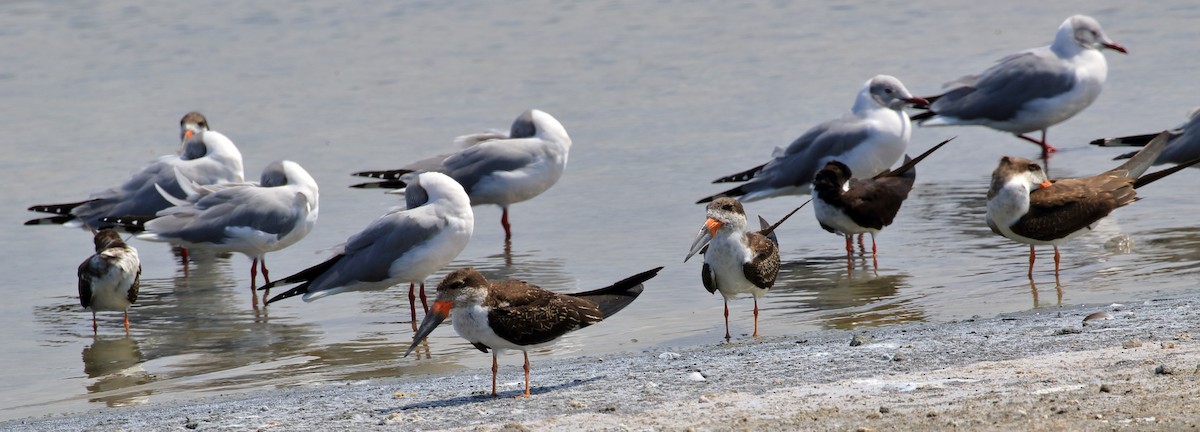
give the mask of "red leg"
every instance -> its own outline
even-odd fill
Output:
[[[861,252],[865,254],[864,238],[863,234],[860,233],[858,236],[858,245]]]
[[[124,316],[124,324],[126,335],[128,335],[129,334],[130,326],[128,315],[128,311],[125,311]]]
[[[757,302],[757,295],[754,298],[754,310],[753,308],[754,316],[754,332],[752,336],[755,338],[759,338],[758,331],[758,324],[759,308]]]
[[[185,279],[189,273],[189,254],[187,248],[180,248],[181,252],[180,254],[181,258],[182,265],[183,265]]]
[[[508,220],[508,208],[503,206],[502,211],[502,216],[501,223],[505,231],[505,237],[506,241],[511,239],[511,227]]]
[[[1028,277],[1032,279],[1033,266],[1034,266],[1036,254],[1035,253],[1035,246],[1030,244],[1029,262]]]
[[[1015,135],[1019,138],[1040,146],[1042,147],[1042,152],[1043,159],[1047,157],[1049,153],[1052,153],[1058,151],[1056,148],[1046,143],[1046,130],[1042,130],[1042,138],[1040,141],[1022,134]]]
[[[95,310],[92,311],[93,319],[93,332],[95,336],[98,332],[98,327]]]
[[[415,291],[415,284],[410,282],[410,288],[408,296],[410,303],[410,308],[411,318],[412,322],[416,322],[416,317],[415,302],[416,298]]]
[[[423,308],[425,314],[428,314],[429,310],[429,307],[427,303],[427,299],[425,291],[425,286],[423,282],[420,285],[420,289],[419,294],[420,298]]]
[[[851,234],[845,234],[845,247],[847,254],[847,260],[852,259],[853,249],[853,242]]]
[[[261,272],[263,276],[265,284],[270,284],[269,273],[268,269],[265,263],[265,254],[263,257],[259,258],[259,262],[261,267]]]
[[[872,255],[873,265],[876,270],[878,269],[877,252],[877,247],[874,233],[872,233]]]
[[[492,352],[493,356],[493,364],[491,369],[493,374],[492,379],[492,396],[494,397],[498,396],[497,389],[497,375],[498,371],[497,352],[494,348]]]
[[[521,397],[528,398],[530,397],[530,365],[528,357],[528,353],[523,351],[524,357],[525,388],[524,393]]]
[[[728,342],[731,338],[729,328],[729,321],[728,317],[729,317],[728,301],[726,298],[723,303],[725,303],[724,308],[725,325],[726,329],[725,338]]]
[[[256,279],[258,271],[258,264],[259,262],[257,258],[252,259],[251,274],[251,289],[254,290],[256,289]]]

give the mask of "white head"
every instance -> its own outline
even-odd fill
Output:
[[[1056,34],[1055,40],[1051,48],[1060,55],[1070,55],[1085,50],[1094,50],[1109,49],[1123,53],[1128,53],[1125,48],[1109,39],[1105,34],[1099,23],[1094,18],[1083,15],[1075,15],[1066,19],[1060,26]]]
[[[571,144],[571,140],[562,124],[555,118],[546,112],[536,109],[532,109],[523,113],[515,120],[510,133],[516,138],[522,136],[535,136],[547,140],[561,143],[568,148]]]
[[[855,103],[855,111],[859,111],[865,103],[870,102],[886,108],[899,111],[908,105],[928,105],[928,100],[913,96],[900,80],[892,76],[886,75],[878,75],[865,82]]]

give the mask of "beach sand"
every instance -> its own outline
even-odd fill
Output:
[[[698,346],[663,348],[641,352],[541,361],[531,354],[533,396],[529,399],[512,398],[521,392],[520,354],[511,352],[501,357],[501,397],[491,398],[489,369],[365,381],[310,384],[181,401],[17,420],[0,424],[2,430],[441,430],[853,430],[1196,430],[1200,425],[1200,343],[1197,297],[1152,300],[1139,303],[1048,308],[1023,313],[940,323],[917,323],[853,331],[826,330],[788,337],[766,337],[757,341],[745,336]],[[1109,318],[1084,321],[1085,316],[1106,311]]]

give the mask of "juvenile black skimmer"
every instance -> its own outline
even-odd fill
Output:
[[[1200,158],[1200,108],[1192,111],[1189,115],[1189,119],[1186,123],[1168,131],[1169,135],[1167,148],[1160,155],[1154,164],[1175,163],[1184,163],[1196,158]],[[1092,145],[1107,146],[1144,146],[1159,134],[1153,133],[1112,138],[1098,139],[1091,142]],[[1117,157],[1116,159],[1127,159],[1137,152],[1132,152]]]
[[[202,249],[217,253],[240,252],[251,259],[251,291],[255,290],[258,267],[262,270],[264,280],[269,283],[269,273],[265,263],[265,255],[270,252],[281,250],[303,239],[315,225],[318,215],[318,185],[305,169],[293,161],[283,160],[273,162],[265,167],[259,183],[228,183],[204,186],[192,182],[180,172],[178,181],[186,195],[185,199],[176,198],[160,187],[160,194],[174,205],[152,216],[105,217],[101,220],[138,233],[137,238],[149,241],[166,242],[190,249]]]
[[[809,129],[786,148],[776,147],[769,162],[746,171],[717,179],[712,183],[746,182],[740,186],[700,200],[696,203],[705,203],[722,196],[739,197],[743,202],[779,196],[809,194],[812,178],[829,160],[838,159],[850,166],[857,173],[872,175],[885,171],[901,158],[907,148],[911,131],[911,122],[903,107],[915,104],[928,104],[926,100],[913,96],[898,79],[887,75],[878,75],[867,81],[857,95],[851,111],[839,118],[822,123]]]
[[[125,331],[129,332],[128,308],[136,301],[139,291],[141,268],[137,250],[123,242],[118,233],[111,228],[98,231],[94,238],[95,254],[82,262],[78,268],[78,289],[81,306],[92,309],[94,334],[98,330],[96,311],[123,311]]]
[[[301,283],[295,287],[268,300],[267,304],[301,294],[306,302],[326,296],[348,291],[383,290],[400,283],[422,283],[426,277],[451,262],[466,246],[473,232],[474,219],[469,199],[461,185],[446,175],[434,172],[405,175],[404,180],[411,183],[406,195],[406,208],[394,208],[368,225],[364,230],[350,237],[335,256],[324,262],[282,279],[275,280],[258,289],[265,290],[279,285]]]
[[[408,356],[454,309],[453,326],[457,334],[485,353],[492,349],[492,396],[497,396],[496,384],[498,368],[497,356],[501,350],[522,350],[524,357],[525,386],[522,397],[530,397],[530,368],[528,350],[549,345],[565,334],[597,323],[611,316],[633,302],[644,291],[643,283],[656,276],[661,266],[620,281],[608,287],[586,292],[571,294],[554,293],[520,280],[489,281],[472,268],[455,270],[446,276],[437,288],[437,296],[430,313],[426,315],[404,356]]]
[[[1117,208],[1130,204],[1136,200],[1136,189],[1200,161],[1198,159],[1150,174],[1142,175],[1155,161],[1166,146],[1168,134],[1164,132],[1155,138],[1137,154],[1118,167],[1095,176],[1085,178],[1049,180],[1041,166],[1031,160],[1014,157],[1003,157],[992,175],[991,185],[987,197],[987,222],[993,232],[1021,243],[1030,245],[1029,276],[1032,277],[1036,245],[1053,245],[1055,253],[1055,276],[1059,273],[1060,257],[1058,245],[1091,229],[1095,223]]]
[[[28,208],[32,211],[53,214],[57,216],[28,220],[25,225],[61,224],[95,230],[106,226],[100,219],[106,216],[121,216],[130,215],[147,216],[171,206],[171,202],[162,197],[154,185],[159,185],[171,195],[182,198],[184,194],[177,181],[176,170],[192,181],[204,185],[226,182],[244,182],[242,156],[234,143],[220,133],[209,130],[207,120],[200,113],[190,112],[181,119],[181,148],[178,155],[162,156],[142,168],[119,186],[92,194],[89,199],[75,203],[36,205]]]
[[[752,294],[754,301],[754,337],[758,338],[758,301],[774,284],[780,265],[780,259],[777,242],[772,231],[803,206],[798,207],[773,225],[756,232],[744,232],[747,222],[742,203],[731,197],[718,197],[706,206],[707,219],[694,241],[684,261],[703,249],[704,259],[701,276],[704,287],[711,293],[721,292],[725,304],[724,313],[726,330],[725,339],[730,340],[728,300],[742,293]]]
[[[1068,18],[1061,24],[1051,45],[1022,51],[1002,58],[998,63],[979,74],[966,76],[945,84],[951,90],[940,95],[929,97],[929,111],[912,116],[923,126],[980,125],[1015,134],[1019,138],[1041,146],[1043,158],[1057,150],[1046,142],[1046,133],[1049,127],[1067,120],[1091,105],[1100,94],[1107,75],[1106,60],[1100,49],[1109,49],[1127,54],[1126,48],[1108,39],[1097,20],[1087,16],[1077,15]],[[1040,141],[1024,134],[1035,131],[1041,131]]]
[[[853,250],[851,238],[855,234],[870,233],[872,240],[872,256],[876,255],[875,235],[893,222],[902,204],[912,189],[916,175],[915,165],[951,140],[945,140],[914,159],[906,157],[905,163],[899,167],[867,179],[854,178],[849,167],[837,160],[831,161],[813,179],[813,202],[815,215],[822,228],[831,233],[844,235],[848,259],[852,256]]]
[[[548,113],[534,109],[522,113],[513,123],[509,133],[489,132],[458,137],[455,141],[468,147],[454,153],[427,158],[396,170],[359,172],[352,175],[382,179],[382,182],[366,183],[350,186],[357,188],[404,188],[407,184],[399,178],[403,175],[412,172],[435,171],[445,173],[463,185],[473,206],[495,204],[502,208],[502,223],[507,241],[511,238],[511,227],[508,221],[508,208],[513,204],[534,198],[552,187],[563,174],[572,142],[561,123]]]

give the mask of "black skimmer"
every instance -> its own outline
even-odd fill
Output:
[[[438,286],[436,299],[430,313],[425,316],[404,356],[408,355],[454,310],[453,326],[457,334],[485,353],[492,349],[492,396],[497,396],[496,383],[498,368],[497,356],[501,350],[522,350],[524,357],[525,386],[522,397],[530,397],[530,368],[528,350],[549,345],[567,333],[598,323],[629,305],[642,293],[644,282],[656,276],[662,266],[630,277],[605,288],[574,294],[562,294],[549,291],[520,280],[489,281],[473,268],[460,269],[448,274]]]
[[[1186,123],[1168,131],[1169,134],[1167,148],[1163,151],[1154,164],[1173,163],[1177,164],[1186,162],[1196,158],[1200,158],[1200,108],[1192,111],[1189,115],[1189,119]],[[1144,146],[1159,134],[1155,133],[1093,140],[1090,144],[1102,146]],[[1116,159],[1126,159],[1137,153],[1132,152],[1117,157]]]
[[[409,185],[406,195],[406,208],[397,207],[375,220],[362,231],[350,237],[337,254],[328,260],[290,276],[266,284],[259,290],[266,290],[279,285],[301,283],[295,287],[268,300],[267,304],[301,294],[306,302],[347,291],[383,290],[400,283],[422,283],[426,277],[451,262],[466,246],[473,232],[474,218],[469,199],[462,186],[446,175],[435,172],[426,172],[402,177]]]
[[[114,229],[105,229],[97,232],[94,238],[95,254],[82,262],[78,268],[78,289],[81,306],[92,309],[94,333],[98,331],[96,311],[123,311],[125,332],[129,332],[128,308],[136,301],[139,291],[141,268],[137,250],[123,241]]]
[[[90,198],[84,201],[62,204],[36,205],[28,208],[32,211],[53,214],[57,216],[28,220],[25,225],[60,224],[94,230],[105,227],[100,218],[107,216],[121,216],[130,215],[147,216],[171,206],[171,202],[162,197],[154,185],[162,187],[171,195],[180,197],[184,194],[177,181],[176,170],[192,181],[204,185],[226,182],[241,183],[244,179],[241,154],[233,142],[220,133],[209,130],[206,118],[198,112],[190,112],[181,119],[181,149],[178,155],[162,156],[142,168],[119,186],[92,194]]]
[[[270,163],[264,169],[259,183],[231,183],[203,186],[192,182],[180,173],[178,182],[188,197],[184,199],[177,198],[160,188],[161,195],[174,205],[152,216],[104,217],[102,221],[138,233],[137,238],[149,241],[166,242],[190,249],[202,249],[217,253],[240,252],[251,259],[251,291],[255,293],[257,272],[261,266],[264,282],[270,282],[265,260],[266,253],[284,249],[304,238],[312,229],[318,218],[318,185],[305,169],[294,161],[283,160]],[[257,307],[256,293],[254,302]]]
[[[550,188],[560,179],[567,163],[571,140],[561,123],[551,115],[535,108],[521,114],[513,123],[509,133],[489,132],[458,137],[455,141],[468,146],[455,153],[427,158],[396,170],[359,172],[352,175],[382,179],[385,181],[352,185],[357,188],[404,188],[406,184],[399,176],[413,172],[433,171],[445,173],[463,185],[469,196],[473,206],[494,204],[503,208],[501,221],[507,241],[511,239],[511,227],[508,220],[509,205],[535,198]]]
[[[987,223],[993,232],[1018,242],[1030,245],[1028,276],[1032,277],[1036,245],[1053,245],[1055,253],[1055,276],[1059,274],[1060,258],[1058,246],[1069,239],[1089,231],[1095,223],[1117,208],[1130,204],[1137,199],[1135,189],[1196,163],[1198,159],[1150,174],[1142,175],[1155,161],[1166,146],[1168,134],[1164,132],[1155,138],[1140,152],[1118,167],[1095,176],[1082,178],[1049,180],[1041,166],[1031,160],[1014,157],[1003,157],[992,175],[991,185],[987,197]]]
[[[915,104],[928,104],[925,100],[913,96],[897,78],[885,75],[878,75],[867,81],[862,87],[850,112],[837,119],[827,121],[809,129],[786,148],[776,147],[769,162],[746,171],[717,179],[713,183],[746,182],[740,186],[700,200],[696,203],[705,203],[722,196],[739,197],[743,202],[784,195],[809,194],[812,177],[830,160],[838,159],[850,166],[856,172],[865,175],[873,175],[886,170],[901,158],[907,147],[911,132],[911,122],[903,107]]]
[[[998,63],[979,74],[966,76],[945,84],[950,90],[940,95],[929,97],[929,111],[912,116],[923,126],[979,125],[1011,133],[1022,139],[1041,146],[1043,159],[1056,149],[1046,142],[1046,133],[1049,127],[1067,120],[1091,105],[1100,94],[1107,76],[1107,63],[1100,49],[1110,49],[1125,54],[1126,49],[1108,38],[1097,21],[1089,16],[1077,15],[1068,18],[1061,24],[1051,45],[1022,51],[1002,58]],[[1041,140],[1034,139],[1025,134],[1041,130]]]
[[[830,161],[813,179],[813,202],[815,215],[822,228],[831,233],[844,235],[848,259],[852,257],[853,250],[851,238],[854,234],[870,233],[872,240],[872,257],[876,255],[875,235],[893,222],[902,204],[912,189],[916,176],[915,165],[951,140],[945,140],[914,159],[905,157],[905,163],[897,168],[866,179],[855,178],[849,167],[837,160]]]
[[[742,203],[731,197],[718,197],[706,206],[707,219],[694,241],[684,261],[703,250],[704,262],[701,275],[704,287],[711,293],[721,292],[725,305],[724,313],[726,330],[725,339],[730,340],[728,300],[742,293],[752,294],[754,301],[754,337],[758,338],[758,301],[774,284],[780,265],[779,247],[772,231],[803,206],[797,208],[774,224],[756,232],[745,232],[747,221]]]

